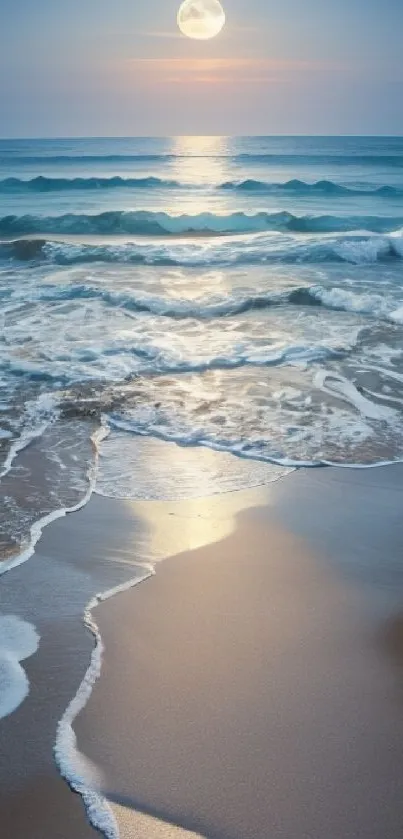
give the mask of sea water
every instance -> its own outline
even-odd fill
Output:
[[[2,588],[0,623],[0,717],[9,717],[28,696],[30,684],[24,664],[50,636],[59,638],[62,659],[78,664],[76,690],[55,731],[55,757],[62,773],[83,797],[92,823],[115,839],[119,829],[76,745],[73,724],[101,670],[102,641],[91,611],[99,601],[152,574],[151,562],[166,555],[167,544],[150,556],[149,534],[139,520],[134,558],[111,557],[107,547],[96,557],[68,553],[68,562],[47,552],[26,565],[47,523],[86,504],[93,491],[112,498],[189,499],[270,483],[300,465],[370,466],[403,458],[403,138],[193,138],[0,141],[0,548]],[[82,682],[83,635],[76,629],[85,608],[85,625],[94,634],[95,648]],[[24,752],[24,772],[38,772],[36,761],[27,764]]]
[[[367,466],[403,457],[403,138],[192,137],[159,139],[0,140],[0,441],[3,498],[2,523],[3,556],[26,544],[36,521],[60,508],[74,508],[86,495],[93,468],[93,440],[102,426],[98,491],[120,497],[185,497],[265,483],[294,466],[330,463]],[[217,461],[211,449],[222,453]]]

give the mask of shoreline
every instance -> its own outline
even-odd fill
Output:
[[[388,530],[388,516],[395,529],[394,538],[402,536],[396,515],[400,502],[402,467],[397,464],[380,473],[375,470],[299,470],[264,487],[187,501],[169,502],[129,502],[106,499],[95,494],[80,512],[56,521],[46,527],[30,561],[23,570],[31,569],[25,584],[29,586],[30,579],[37,584],[49,571],[49,559],[56,556],[58,565],[81,575],[83,566],[94,571],[93,563],[100,561],[106,581],[121,575],[122,590],[141,580],[132,580],[134,569],[145,569],[146,565],[168,556],[171,562],[164,562],[148,584],[135,591],[129,590],[108,601],[93,603],[94,617],[106,649],[101,680],[96,683],[88,703],[77,719],[75,725],[80,753],[84,755],[84,767],[94,767],[100,792],[112,803],[122,839],[130,839],[135,829],[141,839],[193,835],[216,836],[214,825],[207,826],[195,813],[182,820],[158,805],[157,796],[152,806],[139,799],[135,812],[128,812],[125,796],[105,785],[105,768],[102,758],[94,749],[94,731],[96,743],[110,740],[112,764],[120,754],[115,742],[124,720],[141,718],[132,693],[127,696],[111,690],[111,669],[117,668],[114,679],[118,685],[124,655],[138,655],[135,627],[154,616],[155,620],[169,610],[170,597],[177,608],[184,596],[177,588],[183,576],[190,575],[192,586],[200,590],[200,601],[205,595],[202,583],[206,567],[214,565],[215,573],[222,574],[230,552],[235,558],[233,566],[240,575],[253,544],[258,555],[264,547],[264,556],[255,575],[261,587],[269,558],[265,546],[282,540],[284,558],[288,564],[294,551],[304,566],[299,572],[306,588],[310,583],[329,592],[336,583],[317,578],[318,572],[340,576],[346,596],[365,601],[365,622],[369,619],[368,628],[396,611],[403,589],[395,588],[400,568],[394,568],[392,583],[387,578],[392,544],[390,527],[385,552],[387,556],[382,591],[368,592],[372,584],[361,572],[362,554],[356,539],[364,523],[371,531],[371,519],[376,508],[378,516],[387,516],[383,526]],[[72,819],[83,819],[82,805],[76,807],[70,791],[58,775],[48,753],[45,761],[47,768],[46,783],[54,786],[53,805],[62,817],[63,824],[71,831]],[[351,519],[358,518],[349,533],[338,535],[349,551],[355,544],[360,579],[351,579],[346,572],[352,557],[343,564],[334,554],[334,542],[326,531],[330,522],[342,517],[348,506]],[[12,808],[13,794],[11,789],[0,796],[0,809],[10,821],[10,832],[18,839],[26,839],[26,821]],[[0,722],[5,732],[10,720],[20,737],[32,728],[30,709],[31,695],[13,715]],[[92,643],[82,624],[82,614],[76,610],[73,621],[80,643],[80,660],[83,674],[88,671],[88,659]],[[45,669],[49,666],[49,654],[41,646],[39,652],[26,667],[34,691],[39,656]],[[31,830],[31,839],[54,839],[43,818],[50,812],[45,807],[38,833]],[[388,644],[401,652],[398,623],[386,630]],[[94,833],[85,821],[80,828],[75,821],[75,839],[84,839]],[[251,598],[249,573],[244,581],[243,594],[249,597],[249,608],[258,594]],[[77,696],[78,680],[63,709],[63,717]],[[10,592],[13,588],[14,573],[20,573],[21,566],[3,578]],[[174,622],[165,638],[183,637]],[[225,593],[229,596],[235,584],[231,575],[226,577]],[[29,790],[24,784],[19,793],[29,805]],[[357,515],[357,507],[367,507],[366,522]],[[195,612],[187,629],[193,631],[198,619]],[[34,799],[31,804],[31,817],[39,818]],[[188,731],[181,748],[189,752]],[[211,615],[211,601],[205,600],[206,613]],[[31,779],[39,781],[42,776],[36,769]],[[371,533],[364,533],[364,541],[368,548]],[[45,560],[46,570],[33,566]],[[279,611],[286,608],[283,592]],[[81,560],[77,553],[78,545],[83,552]],[[137,735],[130,726],[130,739]],[[312,510],[313,498],[319,510]],[[292,583],[289,579],[285,584],[286,591]],[[357,608],[355,604],[349,611],[350,616]],[[112,642],[113,656],[107,651]],[[74,676],[72,671],[69,676],[71,685]],[[153,654],[149,654],[151,671]],[[216,578],[210,582],[217,588]],[[61,834],[69,839],[72,833]],[[339,507],[332,510],[335,500]],[[374,545],[375,555],[380,545]],[[231,649],[225,653],[231,659]],[[221,665],[227,656],[221,655]],[[57,659],[50,658],[53,667]],[[47,696],[47,703],[55,701]],[[181,733],[176,721],[176,732]],[[154,750],[160,746],[154,741]]]
[[[235,530],[223,540],[170,558],[144,586],[98,607],[95,616],[106,647],[105,669],[76,725],[79,746],[106,774],[102,790],[112,804],[122,839],[185,836],[185,832],[206,837],[300,836],[318,836],[363,835],[379,839],[381,824],[391,826],[382,835],[397,836],[403,809],[395,794],[396,779],[402,770],[403,716],[400,706],[396,652],[403,658],[397,611],[403,591],[390,584],[388,562],[384,570],[384,589],[378,592],[367,579],[351,579],[331,549],[324,555],[319,531],[316,549],[292,529],[279,522],[282,505],[292,486],[305,494],[312,475],[300,473],[300,478],[274,485],[271,503],[239,513]],[[374,475],[361,489],[361,503],[369,502],[392,506],[392,519],[401,498],[390,505],[390,495],[403,473],[399,467],[387,486]],[[273,639],[273,622],[285,655],[274,656],[274,688],[261,676],[265,654],[270,650],[265,625],[269,622]],[[350,482],[332,477],[322,506],[330,505],[333,493],[345,493],[344,509],[358,489],[356,474]],[[237,627],[232,626],[237,642],[223,643],[233,611],[233,596],[237,607]],[[250,777],[261,778],[261,790],[247,788],[244,765],[250,765]],[[296,772],[291,755],[297,758],[300,790],[295,798],[289,785]],[[349,552],[363,522],[357,521],[354,532],[344,534],[345,549]],[[318,815],[307,815],[306,806],[312,795],[318,796]],[[274,567],[262,601],[261,586],[271,560]],[[283,780],[274,782],[285,749],[288,761],[282,768]],[[367,750],[372,738],[378,759],[370,761]],[[253,549],[261,559],[245,571],[245,556],[251,564]],[[267,736],[272,747],[262,754],[261,744]],[[251,677],[249,655],[259,662]],[[275,792],[267,790],[265,773],[272,779]],[[272,602],[275,615],[269,620],[265,609]],[[245,683],[255,685],[245,702]],[[242,628],[253,635],[245,647]],[[361,810],[372,791],[367,816]],[[252,735],[253,748],[241,742]],[[226,752],[237,756],[226,765]],[[309,493],[316,497],[319,489],[314,484]],[[354,772],[344,761],[353,758]],[[275,560],[266,554],[269,543]],[[403,528],[397,530],[403,547]],[[217,612],[225,608],[225,622]],[[380,784],[382,802],[376,804]],[[303,668],[309,667],[310,685]],[[221,687],[211,691],[215,679]],[[176,644],[184,646],[183,658]],[[357,560],[362,552],[356,543]],[[260,799],[264,789],[268,801]]]
[[[81,797],[73,792],[58,770],[54,758],[57,730],[67,713],[87,672],[94,649],[93,637],[82,622],[85,609],[97,590],[108,591],[114,586],[141,579],[144,575],[144,567],[135,562],[125,563],[108,552],[110,523],[109,513],[93,514],[94,503],[90,502],[76,513],[57,518],[45,528],[28,562],[18,565],[2,577],[2,611],[30,622],[40,634],[39,650],[23,664],[30,682],[29,694],[14,713],[0,720],[0,736],[2,743],[0,758],[0,822],[14,839],[72,839],[86,839],[96,835],[88,821]],[[109,504],[103,502],[100,509],[110,510]],[[94,567],[94,556],[88,549],[91,543],[96,559]],[[136,520],[137,531],[141,530],[141,522]],[[66,748],[65,760],[71,757]]]
[[[116,593],[141,581],[150,573],[150,555],[157,561],[167,557],[165,534],[160,542],[151,534],[162,513],[166,526],[171,520],[172,510],[178,503],[141,501],[133,502],[104,498],[93,493],[87,504],[73,514],[55,516],[44,528],[27,561],[16,565],[2,576],[2,601],[5,611],[31,623],[39,632],[41,639],[38,652],[24,664],[30,683],[30,693],[13,714],[0,720],[0,727],[3,749],[0,759],[0,819],[16,839],[27,839],[28,823],[30,839],[72,839],[88,839],[94,832],[86,818],[82,800],[75,795],[60,774],[53,759],[57,729],[76,700],[81,685],[85,680],[91,658],[95,653],[92,635],[87,631],[83,617],[88,606],[112,591]],[[179,503],[185,518],[192,518],[202,502],[206,505],[206,516],[191,533],[182,522],[171,530],[170,550],[174,553],[183,548],[204,543],[206,519],[217,504],[214,498]],[[225,506],[239,508],[249,496],[253,499],[259,491],[254,489],[232,494],[225,501]],[[229,528],[228,518],[219,515],[207,539]],[[52,801],[49,807],[45,806],[40,784],[52,790]],[[88,768],[88,762],[77,752],[77,771]],[[128,530],[136,537],[135,547],[126,544],[124,535]],[[42,802],[39,811],[35,799]],[[27,742],[33,743],[27,752]]]
[[[400,839],[403,825],[403,515],[403,227],[403,137],[171,137],[1,139],[0,298],[2,302],[0,462],[0,822],[2,839],[138,839]],[[40,104],[38,116],[48,123],[49,111]]]

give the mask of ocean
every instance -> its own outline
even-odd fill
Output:
[[[403,139],[382,137],[180,137],[174,138],[30,140],[0,140],[0,380],[1,384],[0,451],[4,503],[1,514],[3,569],[30,547],[38,520],[81,505],[93,489],[103,495],[124,498],[187,498],[262,484],[298,465],[370,466],[403,458]],[[223,453],[218,466],[213,450]]]

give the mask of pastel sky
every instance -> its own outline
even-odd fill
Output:
[[[223,0],[228,24],[216,40],[197,42],[182,37],[175,26],[179,0],[63,0],[0,0],[0,137],[87,136],[197,134],[403,134],[403,0]]]

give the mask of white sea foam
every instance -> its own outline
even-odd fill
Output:
[[[10,557],[9,559],[3,561],[0,565],[0,576],[21,565],[30,559],[34,553],[37,544],[42,535],[43,530],[46,526],[59,518],[63,517],[68,514],[79,510],[87,504],[93,492],[93,481],[85,496],[75,505],[69,508],[65,507],[56,510],[41,518],[33,524],[30,530],[30,538],[28,547],[19,553]]]
[[[321,370],[315,376],[315,385],[331,395],[335,395],[340,399],[355,407],[360,414],[369,419],[378,420],[389,420],[397,415],[395,408],[383,406],[371,401],[362,395],[353,384],[344,377],[336,374]]]
[[[101,445],[95,492],[104,496],[124,499],[183,500],[206,497],[269,484],[289,473],[290,469],[266,463],[259,463],[253,460],[237,458],[228,453],[215,452],[209,448],[181,446],[149,437],[142,437],[128,433],[113,431]]]
[[[38,648],[39,636],[34,626],[14,615],[2,615],[0,619],[0,719],[10,714],[17,709],[29,693],[29,679],[19,663],[34,654]]]
[[[131,588],[154,574],[154,566],[140,566],[143,572],[142,576],[136,577],[125,583],[98,595],[91,599],[86,608],[84,615],[84,623],[94,637],[95,644],[91,657],[90,664],[75,696],[70,703],[58,724],[56,740],[54,750],[55,758],[61,774],[73,790],[80,794],[83,800],[89,820],[93,827],[103,833],[106,839],[119,839],[119,830],[112,809],[106,799],[97,789],[93,779],[89,778],[77,747],[76,738],[73,728],[74,720],[87,703],[95,683],[100,676],[104,649],[101,635],[92,614],[92,610],[102,601],[106,600],[121,592]]]
[[[90,499],[94,489],[96,473],[96,462],[89,467],[88,478],[89,484],[88,489],[84,496],[73,507],[62,507],[49,513],[36,521],[31,527],[28,547],[18,553],[3,561],[0,565],[0,577],[13,569],[28,561],[35,552],[35,548],[39,541],[45,528],[49,524],[65,516],[70,513],[75,513],[87,504]],[[92,440],[97,454],[96,461],[98,457],[98,445],[105,435],[109,433],[107,428],[103,425],[92,436]]]
[[[35,653],[38,647],[39,637],[34,626],[15,615],[4,615],[0,617],[0,641],[1,649],[4,650],[18,661],[22,661],[31,656]]]
[[[52,393],[46,393],[40,395],[36,400],[28,402],[25,409],[25,414],[23,418],[23,429],[19,437],[10,447],[7,457],[4,462],[3,468],[0,474],[0,478],[4,477],[10,470],[16,457],[22,451],[36,439],[42,436],[48,426],[57,417],[57,398]]]
[[[114,418],[110,420],[112,428],[122,431],[131,432],[145,437],[152,436],[159,440],[175,443],[180,446],[195,446],[206,447],[218,452],[228,453],[240,458],[265,463],[273,464],[291,471],[303,467],[315,467],[323,464],[339,466],[339,464],[321,458],[296,458],[285,456],[266,454],[261,451],[258,443],[255,448],[249,446],[245,448],[242,442],[227,443],[219,439],[205,438],[197,436],[197,432],[191,432],[187,435],[173,429],[160,429],[144,430],[143,426],[131,420]],[[346,417],[341,418],[333,423],[339,435],[342,434],[346,440],[350,439],[349,435],[350,429]],[[351,435],[357,439],[362,437],[364,431],[368,437],[372,430],[366,425],[364,430],[361,422],[354,421]],[[352,462],[344,465],[350,468],[355,468],[356,463]],[[302,431],[299,435],[302,439]]]
[[[395,253],[403,258],[403,228],[400,229],[395,231],[390,234],[390,241],[392,242]]]
[[[25,672],[16,659],[12,656],[6,653],[2,652],[0,647],[0,719],[9,715],[15,711],[24,700],[29,692],[29,682]]]
[[[374,317],[378,317],[397,322],[403,321],[403,306],[393,311],[393,300],[379,294],[369,293],[360,294],[344,288],[336,287],[327,289],[319,286],[309,289],[310,294],[328,308],[360,314],[367,314]]]
[[[398,324],[403,324],[403,305],[401,306],[400,306],[395,310],[391,312],[389,316],[391,320]]]
[[[403,256],[403,238],[401,230],[385,234],[355,230],[341,234],[329,234],[324,231],[304,235],[279,232],[272,230],[263,233],[251,232],[246,235],[240,231],[239,235],[215,236],[206,239],[202,237],[197,241],[177,240],[167,242],[156,238],[146,244],[141,241],[105,242],[94,244],[77,242],[49,240],[43,246],[41,252],[43,258],[50,264],[67,266],[93,263],[116,264],[203,267],[263,264],[269,263],[286,264],[347,262],[356,265],[368,265],[381,261],[400,260]]]
[[[100,675],[103,649],[102,639],[92,615],[92,610],[98,603],[134,586],[155,573],[152,565],[141,565],[142,575],[112,589],[97,595],[88,603],[84,615],[84,623],[94,636],[95,644],[89,667],[76,695],[69,705],[58,725],[55,749],[55,757],[61,773],[71,787],[82,796],[90,823],[108,839],[119,839],[118,828],[112,811],[108,803],[88,777],[88,761],[82,759],[76,747],[76,740],[72,724],[77,715],[87,702],[95,682]],[[36,651],[40,639],[34,627],[14,615],[0,617],[0,718],[13,712],[29,694],[29,682],[25,672],[19,663]],[[0,576],[25,562],[32,556],[45,527],[58,518],[82,508],[90,499],[95,483],[95,467],[91,470],[89,490],[75,507],[59,509],[44,517],[33,525],[29,547],[0,565]],[[99,443],[110,431],[103,425],[92,437],[98,455]]]
[[[335,252],[345,261],[355,264],[370,264],[388,256],[391,249],[391,244],[388,237],[376,236],[371,236],[362,240],[346,237],[345,240],[335,244],[334,248]]]

